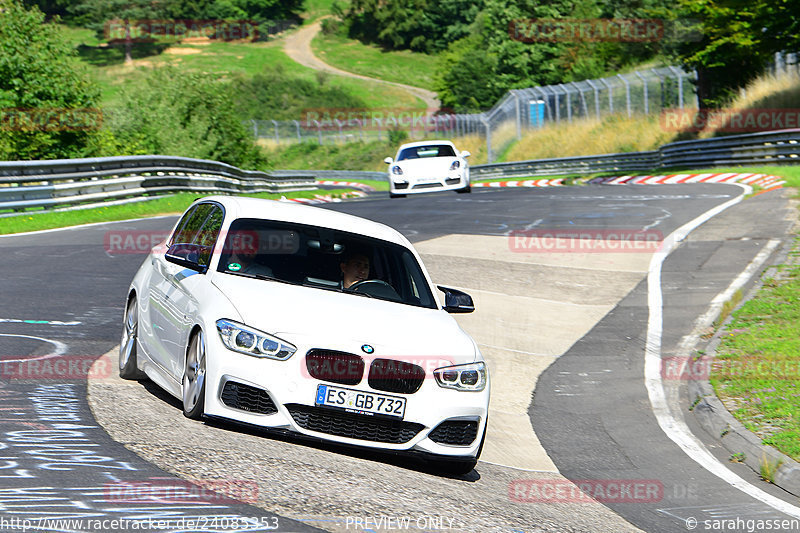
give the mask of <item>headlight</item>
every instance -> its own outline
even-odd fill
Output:
[[[286,360],[296,352],[296,347],[280,339],[250,327],[225,319],[220,319],[216,323],[220,337],[227,348],[234,351],[254,356],[282,360]]]
[[[400,166],[394,165],[391,169],[392,174],[397,175],[403,175],[403,172]]]
[[[485,363],[479,362],[470,364],[445,367],[434,370],[434,375],[439,386],[446,388],[468,391],[482,391],[486,386],[488,379]]]
[[[451,165],[449,170],[451,171],[456,170],[459,168],[460,168],[460,162],[457,160],[455,160]]]

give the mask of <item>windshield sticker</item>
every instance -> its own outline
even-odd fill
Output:
[[[232,271],[237,271],[241,270],[242,266],[238,263],[232,263],[228,265],[228,269]]]

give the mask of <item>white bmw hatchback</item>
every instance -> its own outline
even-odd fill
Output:
[[[453,142],[440,140],[438,141],[426,141],[404,144],[399,148],[395,158],[388,157],[383,161],[389,165],[388,178],[390,185],[390,197],[395,198],[411,194],[448,190],[455,190],[461,193],[471,193],[468,159],[470,155],[468,151],[458,152]]]
[[[196,202],[183,214],[166,243],[153,249],[129,286],[120,355],[120,376],[131,380],[147,377],[183,402],[183,413],[190,418],[215,417],[349,445],[420,455],[452,473],[470,472],[479,457],[485,435],[490,389],[487,369],[477,345],[449,314],[474,310],[471,298],[463,292],[443,287],[445,306],[439,304],[433,284],[411,244],[398,232],[382,224],[319,208],[249,198],[209,197]]]

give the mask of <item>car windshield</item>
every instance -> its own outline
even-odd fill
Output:
[[[229,274],[283,282],[326,290],[340,291],[432,309],[437,307],[426,279],[414,255],[404,246],[343,231],[300,224],[258,219],[241,218],[233,221],[227,234],[217,270]],[[362,281],[348,287],[343,274],[344,268],[351,259],[366,265]]]
[[[404,148],[400,152],[396,160],[400,161],[410,159],[441,157],[455,157],[456,155],[452,146],[441,144],[439,145],[427,145]]]

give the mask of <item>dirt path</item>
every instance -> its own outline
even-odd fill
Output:
[[[404,89],[424,101],[428,110],[438,110],[440,103],[435,92],[416,87],[369,77],[345,71],[327,64],[314,55],[311,46],[311,41],[321,28],[321,22],[319,21],[302,28],[285,38],[284,50],[291,59],[304,66],[317,70],[328,72],[334,74],[397,87]]]

